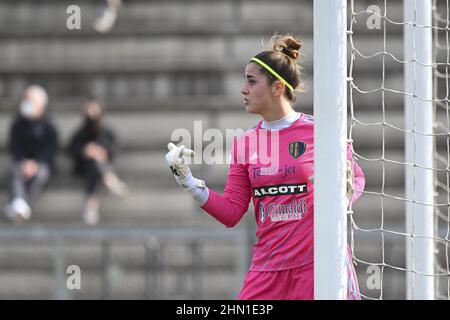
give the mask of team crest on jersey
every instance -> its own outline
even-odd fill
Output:
[[[297,158],[301,156],[306,150],[306,144],[300,141],[296,141],[289,143],[289,153],[290,153],[292,157]]]

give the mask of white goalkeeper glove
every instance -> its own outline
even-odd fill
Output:
[[[346,175],[347,195],[347,199],[351,199],[353,193],[353,189],[354,173],[352,169],[352,164],[350,160],[347,160]]]
[[[185,147],[184,145],[178,146],[170,142],[167,146],[169,151],[165,156],[166,162],[177,180],[183,179],[191,174],[188,164],[186,162],[185,157],[190,157],[194,155],[194,151]]]
[[[184,145],[177,146],[170,142],[167,146],[169,151],[165,156],[165,159],[176,180],[183,190],[189,192],[196,201],[201,205],[206,203],[209,193],[204,181],[194,178],[191,173],[189,166],[186,162],[186,158],[194,156],[194,151],[185,147]]]

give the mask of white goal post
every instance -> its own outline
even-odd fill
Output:
[[[405,163],[415,164],[405,166],[405,199],[414,199],[415,202],[406,202],[406,233],[411,234],[411,238],[406,240],[406,248],[407,270],[414,270],[414,272],[407,272],[407,299],[434,299],[434,278],[426,275],[434,275],[434,230],[433,207],[434,202],[433,189],[433,171],[425,168],[433,168],[433,114],[432,103],[433,95],[432,86],[433,82],[432,69],[432,5],[431,0],[404,0],[404,56],[405,108],[405,129],[409,131],[405,133]]]
[[[346,273],[345,260],[347,240],[346,203],[346,177],[347,101],[347,83],[346,79],[347,69],[347,9],[346,0],[314,0],[314,7],[314,165],[314,293],[315,299],[346,299]]]

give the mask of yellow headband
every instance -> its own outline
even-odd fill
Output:
[[[262,66],[275,76],[278,79],[282,82],[293,92],[295,92],[294,91],[293,87],[276,72],[264,62],[257,58],[253,57],[252,59],[251,57],[251,61],[255,61],[256,62]]]

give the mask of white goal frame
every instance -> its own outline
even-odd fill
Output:
[[[347,74],[347,0],[314,0],[314,138],[315,142],[314,163],[314,289],[314,299],[346,299],[347,275],[345,265],[347,241],[347,219],[346,178],[347,110],[347,92],[349,80]],[[433,120],[432,29],[425,26],[432,26],[432,7],[431,0],[404,0],[404,36],[405,96],[404,100],[405,134],[405,199],[414,199],[406,202],[406,211],[405,215],[406,233],[411,235],[406,242],[406,259],[407,299],[434,299],[434,256],[433,171],[425,168],[433,168]]]

